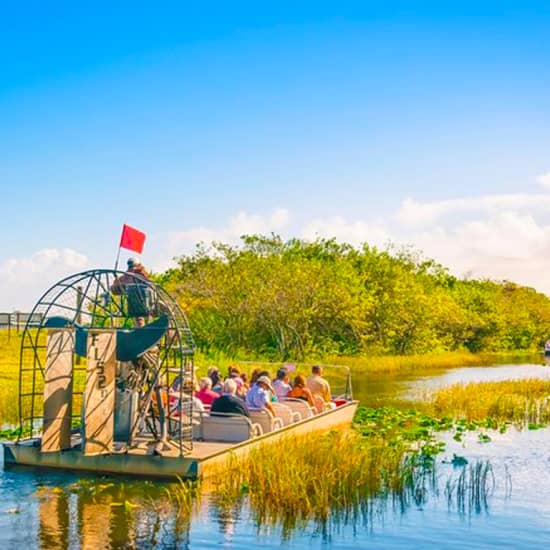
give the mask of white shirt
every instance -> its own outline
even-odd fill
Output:
[[[279,399],[285,398],[290,391],[292,389],[290,385],[282,380],[276,379],[273,383],[273,388],[275,391],[275,393]]]

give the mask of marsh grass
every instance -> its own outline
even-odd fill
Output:
[[[496,481],[491,464],[487,461],[479,461],[474,464],[462,468],[458,477],[453,477],[447,480],[444,493],[447,500],[448,508],[452,510],[455,506],[460,515],[467,515],[477,514],[488,510],[489,505],[488,500],[493,493],[496,485]]]
[[[542,362],[540,354],[527,351],[505,352],[501,353],[491,352],[472,353],[463,351],[454,351],[415,355],[385,356],[334,356],[306,358],[301,365],[318,363],[328,365],[340,365],[349,367],[353,376],[366,374],[396,376],[404,374],[425,373],[459,367],[476,366],[488,366],[498,364],[529,363],[537,364]],[[209,365],[216,365],[224,375],[230,365],[238,365],[246,372],[250,372],[255,368],[254,359],[260,364],[268,359],[244,357],[232,357],[220,352],[211,352],[207,354],[198,351],[195,356],[195,363],[198,376],[205,376]],[[283,362],[272,362],[272,375]],[[328,372],[329,377],[335,373]]]
[[[550,420],[550,380],[524,379],[492,382],[456,384],[437,391],[431,398],[427,404],[421,405],[425,411],[431,413],[437,417],[451,417],[469,422],[476,422],[493,420],[496,428],[501,421],[510,422],[520,427],[535,427],[548,424]]]
[[[8,330],[0,330],[0,427],[5,424],[13,424],[17,422],[18,418],[18,391],[19,369],[19,362],[21,339],[21,335],[13,331],[8,339]]]
[[[321,526],[331,521],[354,521],[362,519],[368,522],[377,501],[391,499],[405,506],[412,500],[417,501],[420,495],[425,495],[424,483],[419,481],[432,467],[418,457],[420,452],[412,452],[409,444],[401,440],[384,438],[376,436],[365,438],[352,429],[312,435],[288,438],[275,444],[267,444],[252,450],[246,458],[233,458],[218,469],[210,472],[205,483],[216,505],[223,509],[245,502],[249,504],[258,525],[280,525],[286,534],[312,521]]]
[[[431,497],[439,495],[440,479],[437,474],[435,457],[441,448],[432,446],[430,436],[427,441],[400,436],[397,420],[391,433],[362,435],[358,430],[334,431],[328,433],[287,438],[275,444],[266,444],[251,451],[248,456],[241,458],[234,457],[209,472],[202,485],[220,518],[236,517],[241,509],[249,507],[258,530],[276,525],[281,528],[283,539],[289,539],[294,531],[313,525],[318,532],[327,533],[346,525],[367,527],[383,516],[389,506],[399,513],[403,513],[411,506],[423,507]],[[446,482],[444,492],[449,508],[458,510],[460,514],[481,512],[487,510],[495,481],[489,462],[480,462],[453,472]]]
[[[512,363],[541,362],[540,354],[523,351],[501,353],[491,352],[473,353],[467,352],[456,351],[416,355],[386,356],[331,357],[325,358],[324,362],[350,366],[352,373],[362,374],[360,373],[386,374],[393,375],[467,366],[486,366],[498,364]]]

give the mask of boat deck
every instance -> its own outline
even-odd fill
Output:
[[[59,468],[71,470],[152,477],[171,477],[178,476],[185,479],[194,479],[206,475],[210,468],[226,460],[230,455],[243,456],[253,448],[264,443],[270,443],[292,435],[300,435],[323,431],[345,425],[350,425],[358,405],[357,400],[268,433],[237,443],[213,441],[193,441],[193,450],[181,457],[178,449],[165,444],[160,450],[158,442],[143,440],[133,447],[118,446],[112,454],[84,455],[80,447],[80,436],[73,436],[71,449],[54,452],[42,452],[40,448],[41,442],[39,438],[29,439],[14,443],[4,443],[4,466],[21,465],[37,468]]]

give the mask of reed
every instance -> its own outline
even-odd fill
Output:
[[[0,428],[5,424],[12,424],[18,421],[18,398],[19,358],[21,340],[21,335],[13,331],[8,339],[8,330],[0,330]]]
[[[402,374],[427,373],[434,371],[467,366],[485,366],[510,363],[540,363],[541,359],[539,354],[527,351],[505,352],[500,353],[492,352],[473,353],[462,351],[454,351],[414,355],[384,356],[338,356],[312,357],[296,364],[299,369],[305,364],[318,363],[328,365],[340,365],[349,367],[353,375],[376,374],[394,376]],[[258,358],[232,357],[220,352],[211,352],[207,354],[198,351],[195,356],[195,364],[198,376],[206,375],[208,366],[216,365],[224,375],[230,365],[237,365],[246,372],[252,371],[255,367],[254,360],[259,361],[258,366],[263,361],[268,362],[267,359]],[[283,362],[271,362],[273,374]]]
[[[431,398],[428,404],[424,406],[425,410],[439,417],[451,417],[468,421],[482,421],[488,419],[498,422],[509,421],[519,426],[548,424],[550,420],[550,380],[524,379],[495,382],[456,384],[437,391]]]
[[[374,436],[365,438],[352,429],[306,436],[290,437],[276,444],[266,444],[250,451],[249,455],[243,458],[234,458],[209,473],[204,483],[218,507],[227,508],[245,500],[249,503],[257,525],[278,524],[286,534],[310,521],[325,525],[332,519],[368,517],[374,501],[391,497],[404,502],[418,487],[418,478],[426,472],[425,463],[416,459],[418,453],[412,452],[409,444],[402,440]]]
[[[470,515],[474,513],[478,514],[487,510],[489,506],[488,500],[494,491],[496,482],[491,464],[487,461],[479,461],[474,464],[462,468],[458,477],[454,476],[448,479],[446,485],[444,493],[450,510],[455,507],[460,515]]]
[[[418,355],[380,356],[336,357],[323,358],[323,362],[349,366],[352,372],[358,374],[365,373],[394,375],[398,374],[419,372],[468,366],[487,366],[496,364],[515,363],[540,363],[540,354],[523,351],[499,353],[493,352],[472,353],[460,351],[433,353]]]

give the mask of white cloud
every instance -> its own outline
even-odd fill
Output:
[[[421,202],[410,198],[404,199],[394,217],[401,224],[412,226],[430,225],[443,218],[449,216],[470,214],[469,215],[485,213],[490,214],[496,213],[511,209],[517,211],[534,210],[546,213],[550,213],[550,194],[535,194],[520,193],[516,194],[488,195],[476,197],[459,198],[428,202]]]
[[[43,293],[52,285],[62,278],[73,273],[86,269],[88,265],[87,257],[76,251],[67,248],[63,249],[46,248],[38,251],[27,257],[11,258],[0,264],[0,308],[4,311],[10,311],[14,309],[30,309]]]
[[[545,174],[539,175],[536,179],[537,183],[538,183],[542,186],[547,189],[550,189],[550,172],[543,173]]]
[[[476,277],[484,277],[501,280],[509,279],[550,292],[550,283],[546,279],[546,273],[550,267],[550,260],[547,253],[550,248],[550,225],[538,224],[531,216],[508,212],[484,219],[460,223],[448,228],[436,227],[411,236],[411,242],[428,256],[434,258],[458,275],[469,273]]]
[[[361,221],[347,221],[341,217],[337,216],[326,219],[317,218],[306,223],[301,233],[302,237],[306,239],[313,240],[319,237],[328,238],[335,238],[339,241],[346,242],[355,246],[359,245],[365,242],[380,247],[385,245],[390,239],[390,235],[382,222],[377,222],[369,223]]]
[[[288,225],[289,219],[289,213],[287,209],[277,208],[270,215],[266,216],[248,214],[247,212],[242,211],[230,219],[229,226],[224,230],[230,238],[234,239],[246,234],[263,234],[284,229]]]
[[[290,220],[289,210],[282,208],[277,208],[265,215],[251,214],[245,211],[241,211],[229,218],[226,224],[218,227],[202,226],[155,236],[151,240],[151,247],[156,249],[156,253],[151,263],[152,267],[155,271],[162,271],[174,265],[173,258],[192,251],[197,243],[202,242],[209,243],[213,241],[218,241],[231,244],[237,243],[242,235],[251,234],[268,234],[272,232],[280,233],[287,228]]]

